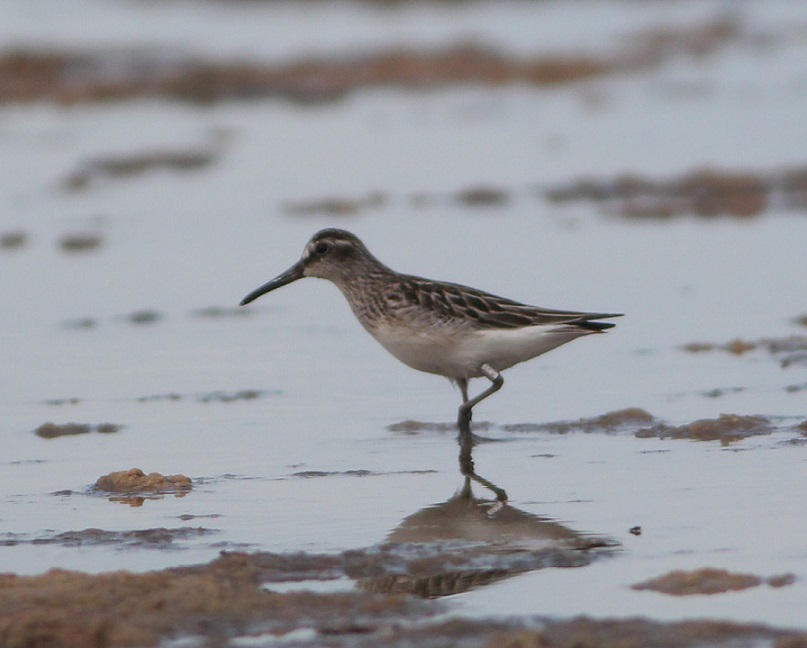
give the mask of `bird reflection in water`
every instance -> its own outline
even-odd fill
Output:
[[[525,572],[551,567],[580,567],[588,565],[599,555],[617,546],[616,541],[576,531],[551,519],[518,509],[497,496],[497,500],[482,500],[472,494],[472,481],[476,481],[491,489],[491,484],[482,478],[468,474],[461,466],[463,484],[458,493],[445,502],[427,507],[407,517],[389,534],[380,546],[349,561],[348,572],[363,590],[387,593],[406,593],[426,598],[442,597],[467,591]]]

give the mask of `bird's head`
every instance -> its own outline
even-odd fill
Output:
[[[330,280],[338,286],[343,287],[353,280],[365,265],[378,263],[359,239],[351,233],[340,229],[330,228],[319,231],[308,241],[300,259],[284,272],[251,292],[241,301],[241,305],[248,304],[264,294],[304,277],[316,277]]]

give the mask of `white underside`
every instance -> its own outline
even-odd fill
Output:
[[[468,330],[452,331],[441,329],[426,331],[403,330],[397,326],[381,326],[369,332],[393,355],[402,362],[415,369],[444,376],[453,379],[466,379],[483,376],[479,368],[486,363],[497,371],[502,371],[520,362],[533,358],[581,336],[594,332],[576,327],[560,325],[545,325],[511,329],[493,329],[473,331]]]

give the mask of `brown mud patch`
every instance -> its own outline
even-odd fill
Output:
[[[561,421],[546,423],[526,423],[510,424],[502,426],[505,431],[517,433],[524,432],[544,432],[556,434],[566,434],[572,432],[583,432],[587,433],[600,432],[619,432],[638,425],[643,425],[656,421],[652,414],[641,408],[634,407],[610,412],[592,418],[583,418],[573,421]]]
[[[792,335],[784,338],[763,338],[756,340],[743,340],[738,338],[725,343],[715,343],[693,342],[684,346],[683,350],[692,353],[699,353],[717,351],[739,356],[752,352],[761,352],[766,353],[778,361],[784,369],[793,365],[802,365],[807,366],[807,336],[801,335]]]
[[[745,416],[730,414],[722,414],[716,419],[704,419],[680,426],[674,426],[664,423],[659,423],[651,427],[641,429],[634,434],[638,438],[685,439],[700,441],[718,441],[725,446],[752,436],[767,435],[772,433],[775,429],[771,421],[763,416]]]
[[[635,218],[667,218],[686,214],[702,217],[732,216],[743,218],[756,216],[772,208],[791,211],[803,211],[807,206],[807,167],[801,166],[767,173],[705,169],[694,170],[682,176],[666,180],[651,179],[637,174],[626,174],[610,180],[583,179],[564,185],[548,188],[543,193],[549,201],[558,204],[585,202],[597,204],[606,214]]]
[[[101,247],[103,240],[101,236],[93,233],[73,233],[64,235],[60,238],[58,243],[59,247],[63,252],[70,253],[84,253],[94,251]]]
[[[8,231],[0,233],[0,250],[10,250],[22,248],[28,243],[28,234],[25,232],[20,230],[18,231]]]
[[[738,19],[720,16],[684,28],[651,28],[625,38],[624,43],[609,52],[562,53],[517,57],[472,42],[426,51],[398,48],[366,54],[302,58],[283,64],[262,64],[239,61],[221,62],[179,56],[174,52],[111,51],[88,53],[20,49],[0,55],[0,102],[45,101],[68,103],[155,97],[205,103],[237,99],[274,98],[303,103],[331,102],[359,89],[379,88],[430,89],[463,85],[478,85],[498,87],[506,85],[555,86],[611,75],[643,72],[660,67],[670,59],[685,56],[703,57],[731,44],[759,45],[763,35],[750,33]],[[80,187],[87,177],[79,175],[74,183]],[[767,46],[775,41],[767,37]]]
[[[723,569],[705,568],[699,570],[689,571],[673,571],[666,574],[631,586],[635,590],[648,590],[676,596],[701,595],[710,595],[734,591],[738,591],[766,584],[772,587],[781,587],[789,585],[795,582],[795,576],[791,574],[783,574],[765,578],[751,574],[729,572]]]
[[[209,166],[215,162],[218,157],[212,151],[200,150],[169,151],[165,150],[97,158],[81,164],[79,168],[68,175],[63,182],[63,186],[70,191],[77,191],[85,189],[103,180],[127,178],[145,174],[152,171],[161,170],[184,172],[201,169]]]
[[[86,434],[93,432],[104,434],[116,433],[125,426],[111,423],[92,424],[80,423],[70,423],[58,424],[50,422],[46,422],[39,426],[34,432],[38,436],[45,439],[52,439],[64,436],[72,436]],[[61,402],[52,401],[49,403],[61,404]],[[78,402],[77,398],[70,401]]]
[[[114,472],[101,476],[96,480],[95,489],[109,493],[134,494],[139,493],[184,493],[192,489],[192,482],[189,477],[179,474],[166,476],[155,472],[146,474],[139,468]]]
[[[519,59],[473,44],[466,44],[435,51],[396,49],[365,55],[300,59],[291,63],[274,65],[244,62],[220,62],[137,53],[80,54],[56,51],[20,50],[0,56],[0,102],[46,100],[69,104],[107,100],[122,100],[148,96],[202,103],[238,99],[272,98],[304,103],[318,103],[337,100],[361,88],[380,88],[433,89],[440,86],[513,84],[550,85],[573,82],[640,66],[640,60],[621,61],[594,54],[544,56],[530,59]],[[117,73],[113,77],[107,71],[112,60]]]
[[[636,618],[623,620],[599,620],[580,617],[569,621],[549,622],[539,630],[530,629],[511,631],[495,635],[484,648],[631,648],[643,646],[658,648],[732,647],[764,644],[772,644],[774,648],[801,648],[807,641],[807,635],[792,631],[783,631],[760,625],[715,621],[690,621],[665,623]]]
[[[155,323],[162,319],[164,317],[160,312],[153,309],[142,309],[120,316],[120,319],[134,325],[147,325]]]
[[[461,204],[466,206],[479,207],[496,207],[505,206],[510,200],[509,192],[504,188],[480,185],[469,187],[460,191],[455,196],[455,200]]]

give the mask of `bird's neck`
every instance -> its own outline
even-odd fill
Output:
[[[372,331],[387,309],[387,305],[384,296],[384,290],[395,277],[396,273],[373,258],[371,263],[364,263],[340,279],[336,284],[348,301],[355,315],[365,328]]]

